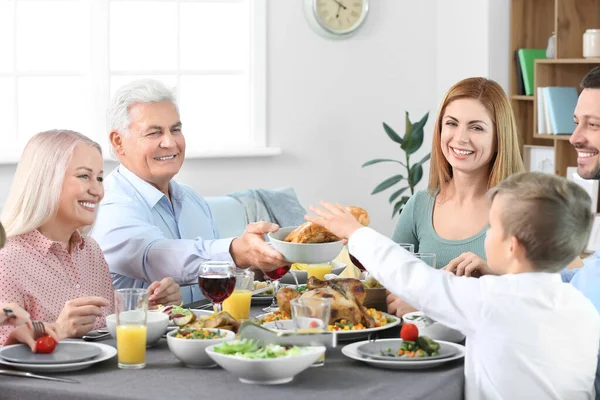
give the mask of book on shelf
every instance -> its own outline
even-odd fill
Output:
[[[573,87],[546,87],[544,90],[544,96],[552,133],[555,134],[572,134],[575,128],[575,124],[573,118],[574,111],[577,104],[578,96],[577,88]]]
[[[525,89],[523,81],[523,77],[521,67],[518,50],[514,53],[515,62],[516,66],[516,77],[517,91],[517,95],[525,95]]]
[[[519,62],[521,69],[521,73],[524,87],[525,91],[525,95],[530,96],[534,95],[534,59],[546,59],[546,49],[528,49],[522,48],[524,49],[518,49],[517,51]]]

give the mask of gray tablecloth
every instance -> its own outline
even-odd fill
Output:
[[[166,340],[162,339],[160,343],[147,351],[147,368],[140,370],[121,370],[117,368],[116,358],[95,365],[83,371],[56,374],[80,380],[80,384],[63,383],[0,375],[0,399],[31,400],[61,399],[65,400],[96,399],[200,399],[233,399],[288,400],[313,398],[330,400],[339,399],[404,399],[452,400],[463,398],[464,378],[463,363],[459,360],[434,369],[409,371],[398,371],[372,368],[363,363],[349,359],[341,354],[342,342],[337,348],[327,351],[325,367],[311,368],[296,376],[292,382],[284,385],[270,386],[249,385],[239,382],[236,377],[219,368],[207,369],[191,369],[183,367],[168,349]],[[398,335],[398,329],[392,329],[384,336]],[[107,340],[100,343],[116,346],[115,340]],[[261,309],[253,307],[253,315]]]

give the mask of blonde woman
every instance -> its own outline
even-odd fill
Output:
[[[26,343],[35,353],[36,349],[36,342],[33,328],[29,313],[15,303],[0,303],[0,326],[5,325],[11,325],[16,327],[7,340],[6,344]],[[59,340],[52,325],[44,323],[44,327],[47,333],[57,341]],[[0,225],[0,249],[3,247],[6,239],[5,232],[1,223]]]
[[[35,320],[54,321],[59,338],[80,336],[93,329],[105,326],[104,316],[114,312],[113,289],[106,262],[100,248],[94,240],[81,234],[82,229],[91,225],[95,219],[97,207],[104,195],[101,147],[77,131],[55,130],[37,134],[25,146],[1,219],[6,231],[7,239],[5,248],[0,251],[0,302],[14,302],[26,310]],[[149,285],[151,304],[175,304],[181,301],[179,286],[169,277]],[[11,327],[1,327],[0,342],[4,341],[11,331]]]
[[[515,119],[506,94],[496,82],[485,78],[469,78],[456,83],[447,93],[440,106],[434,127],[428,190],[415,193],[408,202],[400,216],[392,239],[398,243],[413,243],[416,252],[436,253],[438,269],[453,263],[457,265],[463,262],[481,261],[485,258],[484,241],[488,225],[489,201],[486,195],[487,191],[512,174],[525,171],[520,153]],[[415,309],[396,296],[388,295],[388,311],[400,316]]]

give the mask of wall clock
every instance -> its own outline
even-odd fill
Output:
[[[369,5],[369,0],[305,0],[305,8],[306,16],[311,26],[319,33],[327,37],[337,39],[341,39],[349,37],[363,24],[368,13]]]

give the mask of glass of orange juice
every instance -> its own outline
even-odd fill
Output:
[[[148,301],[148,293],[147,289],[119,289],[115,291],[115,303],[117,327],[116,326],[118,367],[125,369],[140,369],[145,367]]]
[[[329,324],[331,308],[331,299],[327,298],[313,298],[315,297],[303,298],[299,297],[290,301],[292,318],[297,333],[305,333],[326,332]],[[312,366],[324,366],[325,354],[316,361]]]
[[[311,264],[307,265],[307,279],[313,276],[318,279],[325,280],[325,275],[331,273],[333,267],[332,263],[322,263],[320,264]]]
[[[229,313],[234,318],[237,320],[245,320],[249,318],[251,303],[252,291],[254,287],[254,272],[247,270],[237,270],[235,276],[236,280],[234,290],[230,296],[223,301],[223,310]]]

